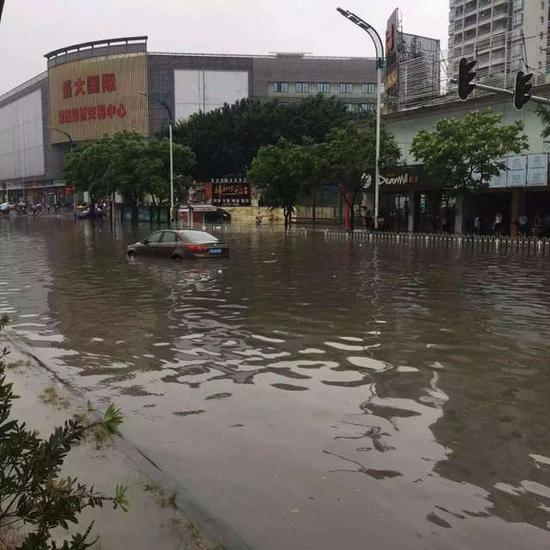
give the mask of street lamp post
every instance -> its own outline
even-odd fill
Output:
[[[169,105],[164,101],[156,98],[145,92],[139,92],[139,94],[152,99],[164,107],[167,111],[169,122],[169,152],[170,158],[170,225],[173,225],[175,204],[174,203],[174,173],[173,150],[173,125],[174,121],[172,111]]]
[[[377,61],[377,97],[376,120],[376,141],[375,164],[375,198],[374,227],[378,230],[379,204],[380,170],[380,149],[381,119],[382,73],[384,66],[384,46],[379,34],[373,27],[355,14],[347,10],[341,8],[337,8],[338,12],[367,33],[373,41],[375,46]]]

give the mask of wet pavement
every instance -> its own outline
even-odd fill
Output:
[[[125,435],[187,488],[196,500],[235,529],[254,548],[352,549],[545,548],[550,547],[550,258],[420,245],[326,241],[322,234],[294,236],[255,230],[223,234],[233,251],[230,260],[177,262],[125,258],[125,245],[137,237],[131,230],[60,219],[0,220],[0,310],[10,314],[13,329],[43,357],[55,363],[58,374],[99,402],[113,399],[126,413]],[[145,225],[138,230],[143,236],[151,229]]]

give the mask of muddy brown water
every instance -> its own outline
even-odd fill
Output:
[[[124,246],[151,230],[146,226],[133,230],[56,219],[0,220],[0,311],[10,313],[12,328],[43,357],[54,363],[60,375],[99,403],[113,400],[126,411],[124,434],[183,485],[201,505],[236,529],[253,548],[347,549],[550,548],[550,258],[432,246],[326,241],[321,234],[294,236],[255,230],[223,234],[233,251],[230,260],[180,262],[127,259]]]

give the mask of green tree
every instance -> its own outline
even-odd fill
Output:
[[[330,133],[326,142],[319,153],[322,155],[324,150],[329,169],[327,174],[334,182],[339,184],[342,196],[350,210],[351,218],[351,228],[353,232],[356,200],[365,187],[365,176],[370,176],[370,180],[374,182],[376,165],[375,158],[376,143],[375,122],[372,118],[364,129],[352,123],[344,128],[335,129]],[[380,171],[396,165],[400,157],[400,150],[393,136],[383,125],[381,129]]]
[[[147,167],[150,171],[145,188],[151,196],[153,204],[157,211],[157,218],[160,222],[160,210],[170,204],[170,165],[169,142],[167,138],[150,140],[146,148],[146,155],[150,161]],[[176,203],[181,202],[185,199],[191,181],[189,174],[195,162],[195,156],[190,147],[175,143],[173,147],[174,173],[174,192]]]
[[[73,535],[70,540],[65,540],[61,546],[51,540],[53,529],[68,529],[68,523],[78,524],[78,515],[86,508],[102,507],[106,503],[112,504],[113,508],[127,509],[126,488],[117,485],[114,497],[108,497],[81,483],[75,478],[60,478],[64,461],[72,447],[82,442],[88,431],[100,425],[110,433],[115,433],[122,420],[121,412],[111,404],[101,421],[89,423],[79,418],[68,421],[61,427],[57,427],[47,439],[40,438],[37,432],[29,430],[26,425],[12,416],[12,404],[15,397],[12,385],[7,382],[5,359],[9,352],[4,348],[0,353],[0,534],[11,528],[25,527],[25,538],[17,550],[81,550],[92,547],[95,542],[89,540],[92,524],[81,534]],[[7,317],[0,317],[0,332],[7,323]]]
[[[265,146],[260,149],[253,161],[247,176],[250,181],[258,186],[261,191],[261,202],[271,208],[282,208],[284,212],[285,228],[290,224],[292,214],[302,189],[302,162],[303,154],[302,147],[293,144],[285,140],[280,140],[278,144]]]
[[[537,107],[536,111],[543,125],[543,129],[541,133],[541,136],[546,139],[546,138],[550,137],[550,109],[549,109],[541,104],[540,103]]]
[[[333,128],[345,125],[353,115],[347,112],[343,103],[339,100],[318,95],[298,102],[284,105],[275,100],[266,102],[251,100],[243,100],[207,113],[202,112],[192,115],[188,120],[177,122],[174,133],[176,141],[189,146],[195,152],[197,163],[192,174],[198,179],[206,180],[229,175],[244,176],[260,148],[264,146],[277,144],[282,137],[293,143],[299,144],[307,137],[317,142],[324,140],[328,132]]]
[[[523,124],[517,121],[509,125],[501,125],[502,116],[488,110],[472,112],[463,118],[445,118],[438,121],[434,130],[422,130],[415,136],[411,148],[411,152],[417,160],[423,162],[426,173],[442,186],[458,192],[486,187],[492,177],[496,176],[507,167],[499,158],[510,153],[520,154],[528,148],[528,138],[523,132]]]
[[[297,165],[296,169],[301,180],[300,191],[302,195],[310,196],[312,201],[313,211],[312,215],[314,223],[316,218],[316,198],[322,186],[331,183],[331,163],[329,155],[327,153],[327,147],[325,143],[317,143],[310,139],[306,139],[304,144],[300,147],[297,159]]]
[[[79,145],[65,157],[63,169],[63,175],[66,181],[72,184],[77,191],[85,191],[89,193],[92,211],[99,199],[112,193],[114,190],[109,170],[111,163],[112,152],[111,147],[111,137],[104,136],[95,142]]]

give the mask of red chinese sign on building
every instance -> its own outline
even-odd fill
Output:
[[[93,75],[87,76],[85,80],[80,77],[74,80],[65,80],[63,83],[63,98],[68,99],[72,97],[77,97],[81,95],[89,95],[103,93],[111,93],[117,91],[117,84],[116,75],[113,73],[107,73],[100,75]]]
[[[126,117],[127,113],[125,106],[122,104],[117,105],[110,104],[108,105],[101,105],[89,107],[84,107],[68,109],[59,111],[59,123],[62,124],[95,120],[99,120],[112,119],[117,117],[122,119]]]
[[[106,73],[99,75],[88,75],[85,80],[80,77],[74,80],[65,80],[62,87],[63,99],[68,99],[81,96],[116,92],[117,86],[116,74],[112,73]],[[124,104],[102,104],[94,106],[76,107],[69,109],[64,109],[59,111],[59,123],[64,124],[97,120],[113,119],[117,117],[122,119],[126,117],[127,111]]]

